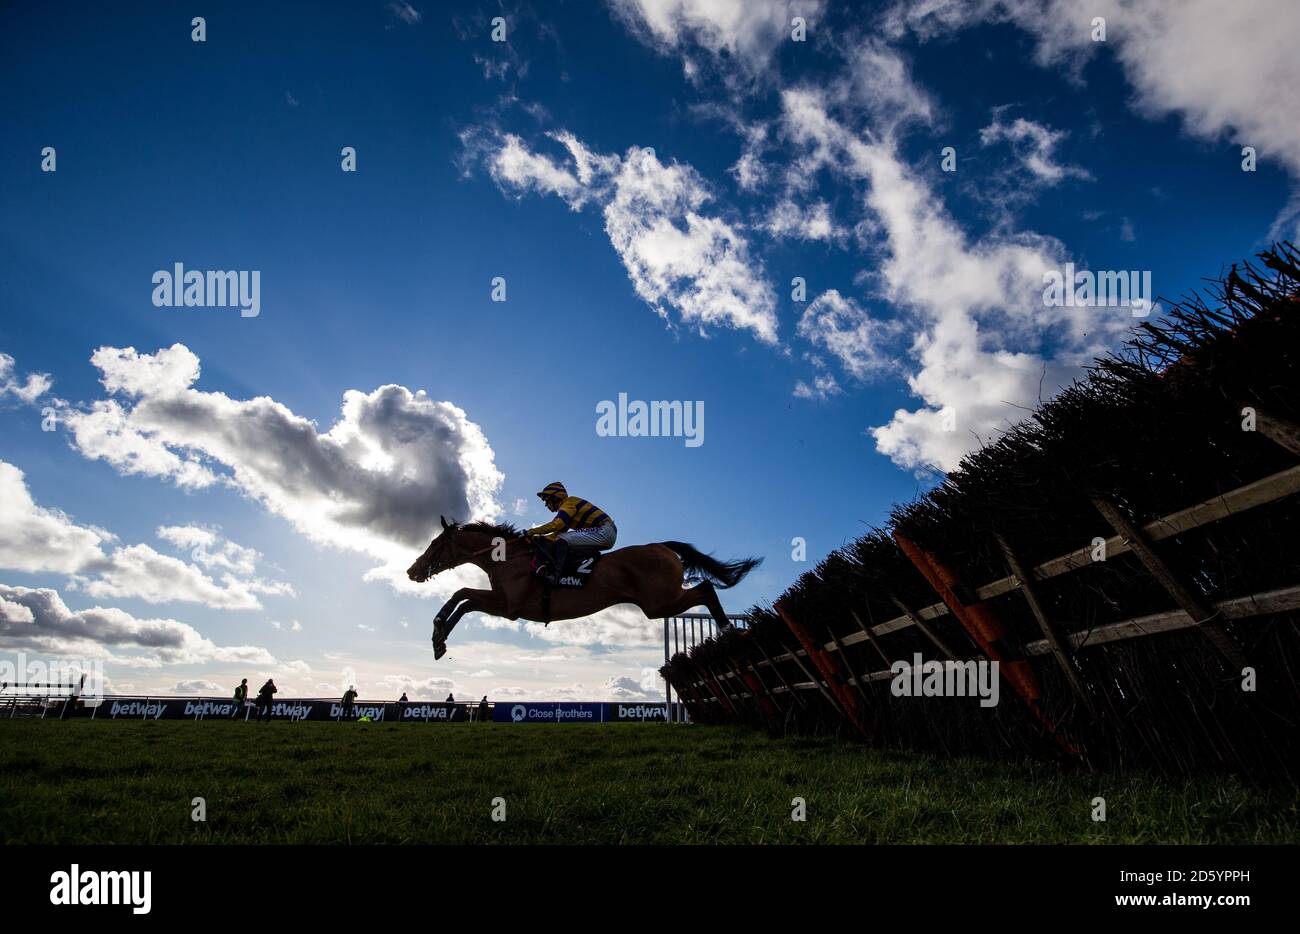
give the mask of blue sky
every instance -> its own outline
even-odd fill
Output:
[[[1155,294],[1175,298],[1277,236],[1295,236],[1298,159],[1293,4],[983,2],[837,5],[815,0],[617,0],[547,4],[205,4],[206,41],[192,41],[191,12],[151,3],[120,9],[8,5],[0,14],[0,277],[0,385],[0,650],[103,660],[119,691],[220,690],[275,674],[283,692],[330,695],[355,682],[365,696],[479,695],[598,699],[658,697],[659,626],[626,609],[543,629],[468,617],[437,666],[428,645],[429,619],[454,582],[411,587],[398,574],[432,536],[440,510],[533,523],[545,519],[532,493],[557,478],[616,517],[621,544],[679,538],[724,556],[764,555],[765,564],[725,598],[733,613],[772,597],[827,552],[860,534],[1073,377],[1093,354],[1118,346],[1135,320],[1129,308],[1045,308],[1041,275],[1058,267],[1150,271]],[[179,261],[189,269],[258,270],[261,314],[242,318],[237,308],[155,308],[151,276]],[[704,441],[597,436],[596,404],[619,397],[704,402]],[[356,172],[341,171],[342,147],[356,149]],[[807,561],[791,560],[793,538],[806,539]],[[41,171],[44,147],[54,147],[57,172]],[[1256,171],[1242,171],[1244,145],[1257,151]],[[503,17],[507,41],[492,41],[493,17]],[[492,301],[493,278],[505,279],[506,302]],[[794,16],[806,21],[806,42],[791,37]]]

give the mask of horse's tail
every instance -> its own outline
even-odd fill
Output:
[[[721,561],[710,555],[702,553],[692,545],[674,541],[668,541],[661,543],[674,551],[680,558],[684,567],[686,580],[696,582],[708,580],[720,588],[729,588],[737,584],[754,568],[761,563],[762,558],[749,558],[726,562]]]

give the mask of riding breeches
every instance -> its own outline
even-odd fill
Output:
[[[570,548],[581,549],[606,550],[612,548],[616,542],[617,530],[614,524],[610,522],[599,526],[587,528],[567,530],[559,533],[557,538],[564,540]]]

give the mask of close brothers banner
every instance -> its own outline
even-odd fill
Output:
[[[621,703],[500,702],[493,707],[493,721],[498,722],[527,723],[584,723],[662,721],[666,719],[666,705],[651,703],[625,704]]]

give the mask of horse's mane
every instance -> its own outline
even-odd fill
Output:
[[[475,521],[458,527],[463,531],[480,532],[507,538],[518,537],[521,533],[520,529],[509,523],[496,524],[483,521]]]

